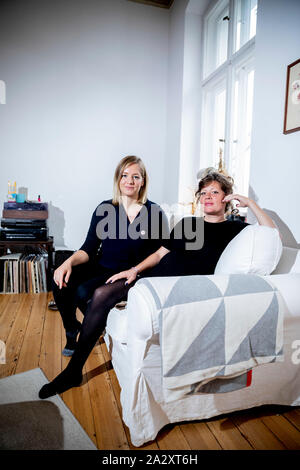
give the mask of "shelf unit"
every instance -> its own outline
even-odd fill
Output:
[[[47,278],[47,290],[50,291],[51,289],[51,279],[53,267],[53,255],[54,251],[53,242],[53,237],[50,237],[46,240],[0,240],[0,256],[7,254],[9,249],[11,253],[16,253],[21,252],[27,254],[37,254],[39,250],[44,250],[48,255]]]

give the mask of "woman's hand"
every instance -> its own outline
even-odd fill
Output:
[[[248,197],[237,194],[227,194],[229,195],[225,196],[222,202],[229,202],[233,200],[235,200],[239,201],[239,204],[237,204],[237,207],[249,207],[250,204],[251,206],[251,201]]]
[[[72,266],[71,261],[67,260],[65,262],[54,271],[54,275],[53,277],[54,281],[59,288],[60,289],[63,287],[67,287],[67,284],[72,271]]]
[[[238,194],[230,194],[224,197],[223,202],[229,202],[232,200],[237,200],[239,203],[235,207],[248,207],[252,211],[256,218],[260,226],[261,225],[267,226],[269,227],[278,229],[276,225],[270,216],[262,209],[259,206],[255,201],[245,196],[242,196]]]
[[[116,281],[122,279],[126,279],[125,285],[132,283],[136,278],[138,273],[137,269],[133,268],[130,269],[125,271],[123,271],[110,277],[106,282],[106,284],[115,282]]]

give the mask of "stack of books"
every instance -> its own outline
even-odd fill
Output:
[[[34,254],[12,253],[0,257],[0,293],[36,293],[47,292],[47,279],[48,255],[45,253]]]

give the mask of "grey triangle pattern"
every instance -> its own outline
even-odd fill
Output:
[[[253,327],[249,332],[233,355],[231,359],[227,364],[232,364],[248,360],[252,357],[276,356],[276,343],[277,325],[279,304],[276,293],[274,293],[272,300],[268,308],[261,318]]]
[[[273,287],[268,284],[265,280],[260,277],[256,275],[246,274],[230,274],[228,285],[224,296],[231,296],[244,294],[264,292],[274,291]]]
[[[175,377],[195,371],[217,366],[223,366],[225,363],[225,308],[224,301],[223,298],[215,313],[189,347],[184,354],[177,362],[163,377]],[[199,315],[201,315],[201,311],[199,311]]]
[[[222,297],[222,293],[215,283],[206,276],[197,276],[186,276],[180,277],[173,287],[167,298],[165,303],[164,308],[182,304],[198,302],[204,300]]]
[[[215,375],[216,377],[220,376],[224,376],[225,374],[225,372],[226,366],[224,367]]]
[[[151,293],[155,302],[156,306],[156,307],[159,311],[162,307],[160,299],[156,291],[151,283],[147,278],[144,278],[138,281],[139,284],[143,284],[147,286]]]
[[[216,379],[205,384],[200,387],[201,382],[197,383],[198,387],[194,387],[193,392],[191,390],[190,394],[201,393],[226,393],[241,389],[246,387],[247,383],[247,372],[246,372],[236,377],[225,379]]]

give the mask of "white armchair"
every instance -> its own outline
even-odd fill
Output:
[[[189,396],[167,403],[163,392],[161,368],[162,368],[157,305],[151,291],[140,281],[129,291],[127,307],[123,309],[114,308],[109,315],[104,339],[112,357],[112,363],[121,387],[121,401],[124,421],[130,430],[132,442],[136,447],[154,439],[161,428],[170,423],[193,420],[206,419],[221,414],[267,404],[300,406],[300,250],[284,247],[280,261],[275,271],[264,279],[271,281],[281,294],[286,304],[288,310],[284,318],[284,361],[254,366],[251,386],[227,393],[202,393]],[[166,282],[166,278],[156,278],[160,284]]]

